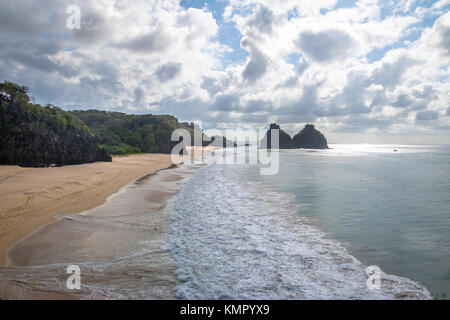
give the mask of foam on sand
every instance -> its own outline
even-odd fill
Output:
[[[181,283],[176,288],[176,296],[183,299],[430,299],[430,294],[423,286],[411,280],[382,273],[381,290],[368,290],[366,268],[337,242],[327,238],[325,234],[300,215],[301,210],[288,195],[277,192],[260,183],[250,180],[251,166],[212,165],[198,170],[183,187],[171,205],[174,212],[169,242],[163,248],[171,251],[177,266],[176,274]]]

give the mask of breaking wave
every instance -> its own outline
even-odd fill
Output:
[[[181,283],[175,287],[177,297],[183,299],[428,299],[432,296],[421,284],[405,278],[381,273],[381,290],[369,290],[367,286],[367,267],[349,254],[343,246],[328,237],[301,215],[301,208],[290,195],[275,191],[262,183],[250,178],[257,170],[256,166],[212,165],[198,170],[190,180],[184,184],[180,192],[169,204],[173,212],[169,241],[162,248],[170,251],[176,263],[176,276]]]

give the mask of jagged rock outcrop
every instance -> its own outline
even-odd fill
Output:
[[[311,124],[307,124],[304,129],[297,134],[293,137],[293,141],[296,148],[315,149],[328,149],[327,141],[325,137],[322,133],[315,129],[315,126]]]
[[[272,130],[279,129],[279,149],[327,149],[328,147],[327,141],[325,137],[322,133],[315,129],[314,125],[309,124],[302,130],[292,138],[288,134],[282,130],[278,124],[271,124],[269,129],[261,142],[261,148],[266,148],[271,149],[272,147],[270,131]]]
[[[68,113],[56,107],[51,106],[43,107],[39,105],[30,103],[26,88],[9,82],[0,84],[0,138],[2,142],[0,146],[0,164],[17,165],[28,167],[42,167],[54,165],[58,166],[87,163],[99,161],[111,161],[111,157],[103,150],[99,146],[97,139],[81,121]]]
[[[282,130],[281,129],[279,125],[275,123],[271,124],[269,129],[266,133],[264,138],[262,140],[260,146],[262,148],[272,149],[274,146],[272,148],[271,131],[272,130],[279,130],[279,149],[291,149],[295,148],[295,146],[291,137],[287,133]]]

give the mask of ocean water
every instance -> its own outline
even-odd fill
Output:
[[[170,204],[173,212],[169,241],[162,248],[170,251],[177,265],[176,275],[181,283],[175,287],[178,298],[191,299],[383,299],[408,298],[416,299],[435,298],[448,298],[450,294],[450,192],[449,172],[450,148],[445,146],[333,145],[331,150],[318,151],[296,150],[280,151],[280,172],[273,176],[261,176],[256,165],[212,165],[199,169]],[[382,271],[380,290],[369,290],[367,286],[367,266],[377,265]]]
[[[365,264],[378,265],[386,272],[406,277],[420,282],[430,290],[435,298],[449,299],[450,292],[450,146],[402,146],[380,145],[333,145],[333,150],[313,152],[287,153],[282,156],[283,165],[278,175],[271,177],[262,177],[267,183],[276,186],[278,190],[295,195],[297,202],[302,204],[301,215],[313,219],[320,229],[344,244],[352,254]],[[300,168],[297,160],[298,156],[302,158]],[[298,175],[296,180],[292,174],[292,170]]]
[[[81,214],[58,216],[58,221],[43,228],[17,243],[8,253],[15,266],[0,268],[0,298],[17,299],[69,293],[66,287],[67,265],[76,264],[81,268],[82,289],[74,294],[81,299],[266,299],[415,299],[448,298],[450,294],[450,193],[449,171],[450,148],[439,146],[399,146],[333,145],[333,149],[321,151],[293,150],[280,151],[280,171],[274,176],[262,176],[257,165],[187,164],[137,180],[109,198],[106,204]],[[380,288],[372,290],[367,285],[368,278],[367,267],[377,265],[380,269]]]
[[[80,214],[66,214],[57,216],[57,221],[42,227],[18,242],[8,251],[7,267],[0,267],[0,299],[58,299],[72,297],[79,299],[174,299],[173,288],[178,282],[174,274],[175,269],[170,252],[159,249],[167,242],[167,230],[170,225],[172,212],[164,205],[179,189],[185,180],[187,180],[198,165],[186,164],[174,168],[158,172],[139,179],[123,188],[117,193],[108,198],[105,204]],[[80,267],[81,290],[69,290],[65,284],[69,276],[67,269],[71,264]]]

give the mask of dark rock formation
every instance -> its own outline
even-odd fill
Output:
[[[271,130],[279,130],[279,149],[291,149],[295,148],[295,146],[291,137],[287,133],[280,129],[280,125],[274,123],[270,125],[270,129],[267,131],[265,136],[261,142],[260,147],[263,148],[271,149],[272,147],[271,134]]]
[[[261,148],[266,148],[271,149],[272,147],[270,131],[275,129],[279,129],[279,149],[298,149],[302,148],[309,149],[328,149],[327,141],[323,134],[316,130],[314,126],[309,124],[305,126],[305,128],[292,138],[285,132],[281,130],[279,125],[275,124],[271,124],[269,129],[261,142]]]
[[[0,85],[0,138],[2,142],[0,146],[0,164],[17,165],[28,167],[43,167],[53,165],[57,166],[88,163],[99,161],[111,161],[111,157],[99,147],[97,139],[82,122],[66,112],[56,107],[50,106],[44,107],[30,103],[26,93],[27,89],[12,83],[6,82]]]
[[[307,124],[304,129],[294,136],[293,141],[296,148],[317,149],[328,149],[327,141],[325,137],[322,133],[315,129],[315,126],[311,124]]]

